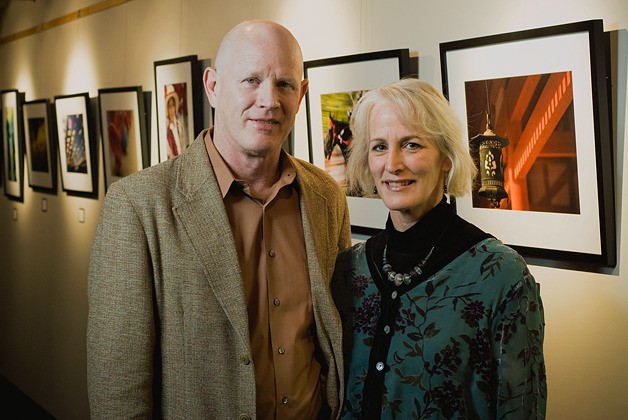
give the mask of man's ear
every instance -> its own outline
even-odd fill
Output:
[[[210,104],[214,108],[216,108],[218,100],[219,93],[218,84],[218,78],[217,71],[211,67],[207,67],[204,72],[203,77],[203,83],[205,90],[205,92]]]
[[[309,80],[308,79],[304,79],[301,83],[301,89],[299,103],[299,107],[308,89],[309,84]]]

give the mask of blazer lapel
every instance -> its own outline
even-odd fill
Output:
[[[179,218],[207,275],[209,284],[228,318],[246,346],[250,349],[249,328],[242,281],[235,244],[221,194],[215,178],[203,140],[204,132],[202,132],[193,143],[179,158],[176,185],[180,194],[174,204],[173,211]]]
[[[329,244],[329,238],[325,229],[320,228],[320,226],[327,226],[324,222],[327,218],[328,205],[326,197],[318,193],[315,189],[308,186],[311,180],[308,180],[308,174],[304,171],[299,171],[297,178],[299,181],[301,204],[302,221],[311,282],[314,285],[320,284],[328,274],[328,261],[329,255],[323,250],[334,249],[333,244]]]

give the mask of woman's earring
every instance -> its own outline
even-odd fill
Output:
[[[448,190],[447,185],[448,183],[449,171],[445,172],[445,173],[443,185],[443,190],[444,194],[447,194]]]

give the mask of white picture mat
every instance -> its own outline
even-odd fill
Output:
[[[465,81],[494,79],[537,74],[572,71],[574,118],[575,122],[580,214],[566,214],[473,208],[471,195],[456,200],[459,214],[467,220],[485,230],[494,234],[507,244],[600,255],[601,249],[597,180],[594,119],[588,32],[530,39],[446,52],[448,78],[447,82],[451,106],[463,123],[463,138],[470,138],[466,123]]]
[[[159,139],[159,161],[166,161],[168,148],[167,137],[167,129],[165,121],[167,111],[165,101],[165,86],[169,84],[186,83],[187,119],[188,117],[187,132],[187,137],[190,144],[194,139],[194,112],[192,67],[192,62],[186,61],[184,62],[159,65],[155,67],[156,86],[157,116]]]
[[[21,187],[22,183],[20,167],[21,163],[19,159],[21,155],[20,134],[21,127],[19,127],[18,118],[18,107],[17,92],[6,92],[2,94],[2,131],[4,163],[4,172],[5,192],[11,196],[20,197],[21,193]],[[15,180],[9,180],[9,149],[6,129],[8,120],[7,121],[6,108],[13,108],[13,117],[12,115],[14,134],[13,132],[14,145],[13,156],[15,164]]]
[[[322,127],[321,95],[324,94],[365,90],[370,90],[398,80],[400,73],[400,66],[398,57],[371,60],[307,68],[307,75],[309,82],[310,139],[312,147],[312,162],[317,166],[324,169],[324,141]],[[388,215],[388,210],[381,199],[377,198],[347,197],[350,213],[351,225],[356,226],[383,229]]]
[[[93,192],[91,152],[91,143],[88,116],[87,113],[87,97],[81,95],[79,96],[60,98],[55,100],[58,137],[61,175],[64,189],[69,190],[89,193]],[[78,115],[82,115],[85,149],[87,168],[87,173],[78,173],[68,172],[67,167],[67,159],[65,149],[65,125],[64,121],[68,115]]]
[[[100,106],[103,142],[103,147],[106,187],[108,188],[111,184],[122,177],[112,175],[111,170],[111,165],[112,159],[110,146],[109,131],[107,125],[108,121],[107,116],[107,111],[132,111],[133,123],[134,146],[136,149],[136,166],[138,170],[143,169],[143,151],[141,145],[140,119],[138,100],[139,100],[137,91],[130,91],[126,92],[109,92],[100,94]]]
[[[44,101],[30,104],[24,104],[23,109],[23,121],[25,133],[24,134],[27,158],[29,180],[31,185],[40,187],[49,188],[53,187],[52,171],[53,157],[51,151],[51,145],[52,137],[49,129],[50,125],[47,105]],[[44,119],[44,124],[46,133],[47,147],[47,153],[48,172],[44,172],[33,170],[31,159],[31,134],[29,128],[29,119]]]

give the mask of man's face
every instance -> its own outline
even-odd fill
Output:
[[[215,97],[211,104],[216,108],[216,125],[214,129],[214,140],[229,148],[236,153],[244,153],[251,156],[264,156],[270,152],[278,150],[292,128],[299,106],[307,87],[307,82],[302,80],[302,60],[299,53],[292,51],[280,37],[262,34],[260,36],[243,38],[235,41],[216,72]]]

